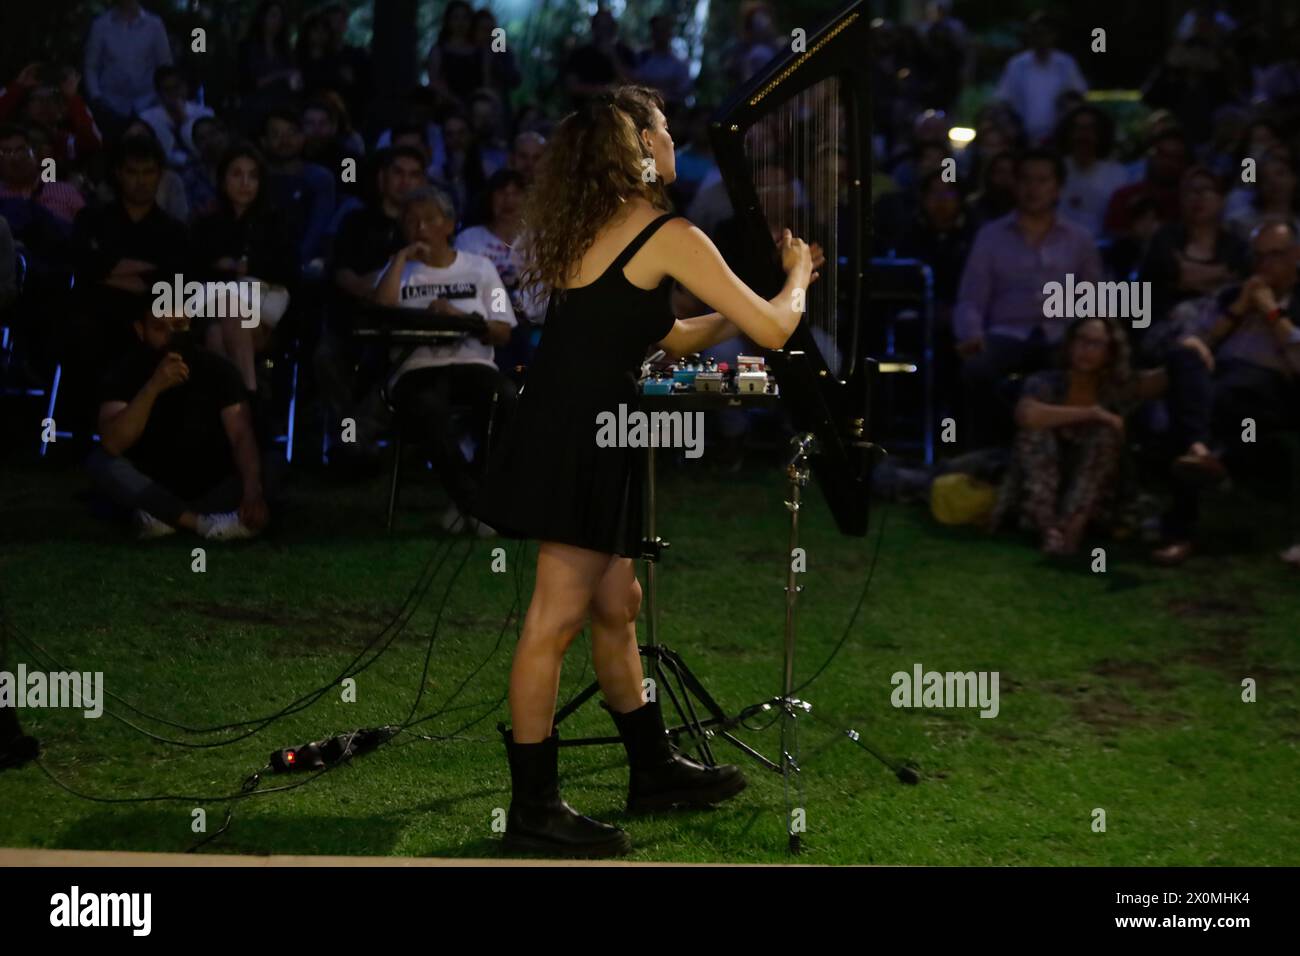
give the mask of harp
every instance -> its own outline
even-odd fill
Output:
[[[842,534],[861,536],[867,532],[869,465],[865,437],[873,362],[864,354],[865,280],[869,201],[870,125],[867,57],[869,39],[866,0],[856,0],[815,31],[809,32],[802,46],[777,57],[728,98],[710,121],[710,136],[719,170],[734,209],[735,269],[766,299],[779,293],[785,278],[773,238],[785,227],[807,241],[821,243],[826,260],[819,279],[807,291],[805,316],[784,348],[766,352],[796,429],[813,434],[817,450],[811,468]]]

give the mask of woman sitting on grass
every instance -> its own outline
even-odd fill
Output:
[[[1112,318],[1077,318],[1067,330],[1063,347],[1066,367],[1033,373],[1025,381],[1015,412],[1017,431],[1011,463],[989,523],[994,530],[1000,526],[1013,505],[1018,501],[1020,528],[1040,534],[1044,553],[1058,555],[1076,553],[1087,525],[1108,523],[1123,449],[1126,414],[1144,400],[1158,396],[1165,388],[1165,372],[1157,370],[1134,375],[1130,369],[1126,334]]]

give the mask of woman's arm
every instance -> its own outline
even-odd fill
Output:
[[[1041,429],[1061,427],[1070,425],[1103,421],[1102,414],[1109,414],[1099,406],[1070,406],[1047,403],[1031,397],[1024,397],[1018,401],[1015,411],[1016,424],[1022,428]]]
[[[740,330],[724,316],[720,313],[714,313],[677,320],[669,334],[658,344],[674,356],[680,356],[705,350],[740,335]]]
[[[717,310],[718,320],[708,316],[699,317],[710,321],[687,327],[685,342],[691,340],[699,327],[715,326],[729,319],[734,328],[745,333],[761,348],[782,348],[801,319],[807,288],[813,278],[811,250],[802,240],[792,237],[787,229],[782,240],[782,261],[787,270],[786,282],[780,293],[769,301],[763,300],[733,273],[707,234],[683,219],[669,221],[660,231],[666,240],[660,244],[665,271],[701,300]],[[679,351],[673,340],[682,341],[678,331],[687,320],[679,320],[662,343],[669,351]]]

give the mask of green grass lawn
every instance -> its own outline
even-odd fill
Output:
[[[803,521],[808,564],[798,615],[798,678],[809,677],[838,643],[861,590],[882,518],[886,524],[867,604],[835,662],[803,694],[814,710],[799,722],[807,825],[803,862],[835,864],[1244,865],[1300,863],[1298,578],[1273,556],[1282,543],[1275,514],[1250,498],[1219,500],[1210,518],[1221,545],[1177,572],[1146,566],[1136,544],[1109,548],[1106,574],[1091,573],[1087,561],[1049,563],[1023,541],[939,527],[920,509],[878,504],[868,539],[839,537],[815,489]],[[0,774],[0,846],[179,851],[193,845],[192,811],[206,809],[209,834],[223,823],[226,804],[194,799],[231,793],[278,748],[354,728],[432,715],[386,747],[319,778],[266,776],[262,789],[311,779],[304,787],[238,802],[231,828],[200,852],[486,857],[498,853],[492,813],[508,803],[508,773],[495,723],[507,717],[503,696],[515,631],[506,619],[519,586],[525,604],[531,591],[531,544],[505,574],[491,570],[493,544],[433,534],[442,494],[413,472],[394,534],[382,532],[383,479],[344,487],[302,474],[272,536],[254,543],[208,547],[206,573],[191,571],[192,538],[136,544],[121,530],[89,517],[78,472],[8,466],[3,474],[0,576],[10,622],[49,653],[53,668],[104,672],[106,689],[143,711],[183,726],[210,727],[268,715],[335,679],[399,611],[432,556],[447,556],[405,629],[378,637],[389,649],[356,677],[356,703],[344,702],[336,685],[308,707],[228,746],[193,748],[150,740],[109,715],[88,721],[75,711],[27,710],[22,720],[45,744],[44,767],[73,789],[105,799],[180,794],[169,802],[92,803],[60,790],[36,765]],[[779,692],[787,526],[777,468],[765,465],[740,478],[664,468],[659,531],[673,543],[660,567],[661,640],[680,653],[729,712]],[[782,780],[719,743],[721,753],[745,766],[751,787],[716,810],[626,820],[621,809],[627,780],[620,747],[562,749],[564,796],[581,811],[627,826],[640,861],[787,861]],[[999,671],[1002,696],[995,720],[971,710],[892,708],[890,675],[919,663],[928,671]],[[888,755],[916,764],[924,779],[909,788],[844,734],[852,727]],[[207,744],[249,733],[190,734],[108,702],[111,711],[164,737]],[[584,637],[570,651],[560,696],[563,701],[592,679]],[[613,725],[593,700],[561,727],[564,734],[611,733]],[[741,736],[769,756],[780,746],[776,727]],[[1255,679],[1259,701],[1243,704],[1241,681]],[[39,663],[15,644],[7,666]],[[1093,808],[1105,809],[1106,832],[1093,832]]]

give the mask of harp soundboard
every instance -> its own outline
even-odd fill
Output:
[[[868,522],[870,461],[865,440],[873,361],[865,355],[865,289],[871,136],[867,61],[869,18],[864,0],[856,1],[769,63],[729,98],[713,117],[709,130],[714,152],[737,219],[745,272],[753,278],[755,291],[770,299],[785,284],[775,240],[784,227],[805,241],[821,243],[826,259],[819,279],[807,290],[805,315],[784,349],[766,351],[796,429],[816,437],[812,468],[842,534],[865,536]]]

